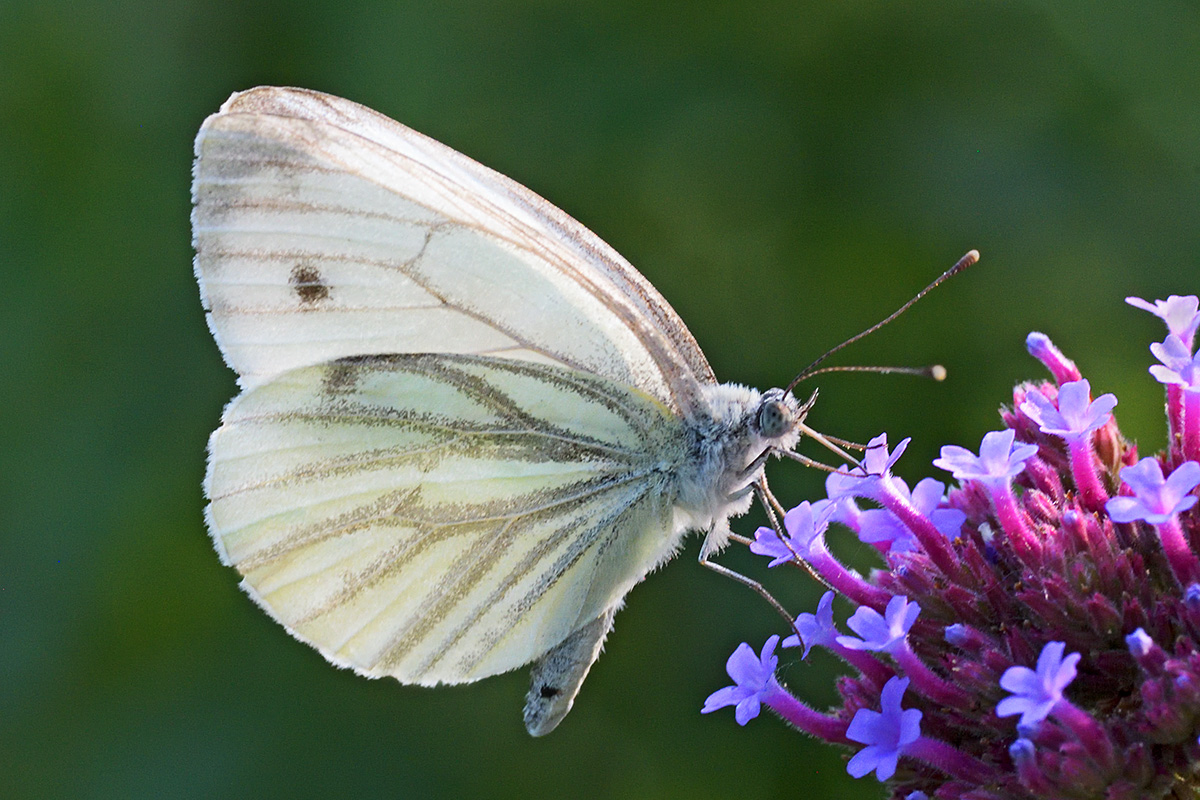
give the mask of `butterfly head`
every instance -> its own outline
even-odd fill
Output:
[[[799,437],[799,428],[816,399],[816,392],[802,404],[790,392],[782,389],[775,388],[766,391],[761,396],[757,409],[750,420],[754,430],[761,438],[769,441],[776,447],[789,449]]]

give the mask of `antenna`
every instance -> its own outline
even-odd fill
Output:
[[[788,394],[801,381],[817,373],[819,365],[830,356],[857,341],[878,330],[898,317],[934,288],[977,262],[980,256],[977,250],[970,250],[954,265],[889,316],[874,325],[828,350],[801,371],[787,386],[784,391]],[[895,368],[827,368],[818,372],[842,371],[867,371],[894,372],[903,370]],[[945,370],[938,366],[917,369],[917,374],[928,374],[938,380],[940,375],[944,378]]]
[[[808,379],[818,375],[836,372],[861,372],[879,374],[904,374],[928,378],[938,382],[945,380],[947,373],[944,366],[935,364],[923,367],[873,366],[838,366],[824,367],[807,372],[801,380]]]

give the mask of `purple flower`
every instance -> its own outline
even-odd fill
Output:
[[[752,648],[746,643],[741,643],[727,661],[726,671],[736,685],[724,687],[711,694],[706,700],[700,713],[709,713],[730,705],[735,706],[735,718],[738,724],[743,726],[760,713],[762,697],[780,689],[773,675],[779,662],[774,652],[780,637],[772,634],[764,645],[760,656],[756,656]]]
[[[920,481],[910,495],[906,482],[899,478],[893,478],[893,484],[898,491],[921,514],[930,519],[939,532],[951,541],[958,537],[966,515],[960,509],[938,508],[944,497],[945,485],[933,478],[926,478]],[[906,552],[918,549],[918,542],[909,528],[891,512],[885,509],[869,509],[858,513],[858,538],[866,544],[890,543],[889,552]]]
[[[1164,479],[1158,459],[1148,456],[1132,466],[1124,467],[1120,473],[1121,480],[1134,491],[1135,497],[1122,496],[1111,498],[1106,504],[1106,510],[1113,521],[1125,523],[1140,519],[1152,524],[1165,523],[1173,516],[1191,508],[1197,503],[1198,497],[1189,494],[1200,482],[1200,463],[1189,461],[1182,464]]]
[[[1193,356],[1188,346],[1178,336],[1170,335],[1161,343],[1150,344],[1151,353],[1163,364],[1150,366],[1149,371],[1160,383],[1181,385],[1191,389],[1200,389],[1200,352]]]
[[[964,448],[952,445],[942,446],[941,457],[932,461],[933,465],[951,472],[958,481],[976,480],[988,486],[1005,485],[1013,477],[1023,471],[1025,461],[1037,453],[1037,446],[1029,444],[1014,444],[1015,432],[1011,429],[986,433],[983,438],[979,456]]]
[[[907,800],[993,798],[1129,797],[1195,794],[1200,710],[1200,452],[1200,358],[1190,351],[1200,324],[1200,300],[1175,296],[1155,304],[1130,300],[1164,318],[1172,336],[1151,348],[1159,360],[1151,371],[1166,385],[1168,451],[1138,463],[1137,446],[1118,431],[1111,394],[1093,400],[1078,367],[1043,334],[1030,334],[1025,345],[1053,373],[1057,389],[1022,384],[1013,391],[1014,407],[1000,409],[1007,430],[986,434],[977,455],[961,447],[945,447],[935,464],[955,474],[953,488],[928,478],[912,488],[890,473],[903,444],[892,453],[878,436],[858,467],[830,475],[826,483],[835,519],[886,555],[872,567],[852,569],[839,560],[816,504],[787,516],[783,543],[773,532],[762,532],[755,550],[785,561],[793,557],[784,542],[806,555],[804,564],[830,588],[813,613],[796,616],[786,646],[825,647],[849,669],[837,682],[840,706],[822,714],[792,695],[773,678],[773,649],[758,657],[745,645],[728,666],[738,683],[715,694],[705,708],[745,703],[747,720],[760,703],[801,731],[836,744],[859,747],[847,770],[856,777],[873,771],[889,784],[888,796]],[[835,592],[857,607],[843,636],[834,622]],[[1121,496],[1111,497],[1112,483],[1120,483]]]
[[[787,538],[785,543],[773,528],[761,527],[757,529],[754,540],[749,549],[756,554],[773,557],[768,568],[792,561],[796,556],[807,558],[815,547],[824,547],[820,542],[836,509],[836,504],[828,500],[819,500],[811,503],[804,501],[786,513],[783,522]]]
[[[919,605],[903,596],[895,596],[889,602],[883,615],[868,607],[859,607],[846,623],[860,638],[838,635],[837,642],[848,649],[881,652],[889,652],[903,643],[921,610]]]
[[[837,641],[838,631],[833,621],[832,608],[835,592],[827,590],[819,602],[816,614],[802,613],[796,619],[795,626],[799,633],[788,636],[782,642],[783,648],[798,647],[803,642],[804,648],[802,658],[806,658],[813,646],[827,646]]]
[[[863,464],[868,475],[884,475],[899,459],[911,441],[911,437],[907,437],[899,442],[889,454],[886,433],[882,433],[869,441],[863,459]]]
[[[969,629],[963,623],[956,623],[945,627],[943,634],[945,641],[954,646],[962,646],[971,641],[971,637]]]
[[[1009,716],[1021,714],[1020,724],[1028,726],[1042,721],[1056,704],[1063,699],[1063,691],[1076,677],[1077,671],[1076,666],[1082,656],[1078,653],[1072,653],[1064,658],[1065,642],[1050,642],[1044,646],[1038,660],[1036,671],[1023,666],[1014,666],[1007,669],[1000,679],[1000,686],[1013,695],[1000,701],[996,708],[997,716]]]
[[[909,683],[908,679],[893,677],[887,681],[881,693],[881,712],[860,708],[855,714],[846,731],[847,738],[867,746],[852,757],[847,765],[847,772],[856,779],[874,771],[881,782],[889,780],[895,773],[899,757],[904,754],[905,750],[920,738],[920,723],[923,713],[916,709],[901,709],[901,701]]]
[[[834,500],[848,496],[873,497],[877,494],[880,480],[891,480],[890,468],[895,464],[910,443],[911,438],[905,438],[889,453],[886,433],[882,433],[869,441],[862,462],[864,469],[856,467],[848,471],[844,466],[827,478],[826,487],[829,498]]]
[[[1085,379],[1062,384],[1058,391],[1057,405],[1038,391],[1030,391],[1019,408],[1038,425],[1043,433],[1060,436],[1068,440],[1078,439],[1105,425],[1111,417],[1111,411],[1117,404],[1117,398],[1109,392],[1089,402],[1091,384]]]
[[[1131,653],[1136,657],[1144,656],[1150,652],[1154,645],[1153,639],[1146,633],[1144,629],[1140,627],[1124,638]]]
[[[1187,296],[1170,295],[1167,300],[1155,300],[1153,304],[1143,299],[1135,297],[1125,297],[1126,302],[1135,307],[1148,311],[1164,320],[1170,334],[1189,342],[1200,324],[1200,301],[1195,295]]]

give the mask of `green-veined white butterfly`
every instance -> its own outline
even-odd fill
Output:
[[[633,267],[586,228],[532,192],[443,145],[351,101],[306,90],[264,87],[233,95],[197,134],[193,185],[195,269],[211,331],[242,388],[209,441],[207,523],[221,560],[239,569],[246,592],[292,634],[341,667],[419,685],[468,682],[534,662],[524,722],[534,736],[550,732],[568,712],[628,590],[675,553],[688,530],[705,531],[702,559],[727,542],[729,518],[747,511],[767,453],[791,450],[801,436],[804,411],[789,392],[718,383],[695,340],[668,303]]]

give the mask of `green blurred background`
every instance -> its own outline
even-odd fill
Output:
[[[1163,337],[1159,322],[1121,300],[1200,291],[1200,13],[1195,2],[686,3],[314,0],[303,2],[0,2],[0,372],[0,798],[316,797],[881,798],[879,784],[845,776],[843,756],[764,716],[741,730],[729,711],[701,717],[704,696],[725,684],[724,658],[743,638],[757,646],[780,625],[757,597],[695,565],[696,547],[634,591],[571,717],[547,740],[530,740],[520,722],[524,672],[465,687],[425,691],[334,670],[256,610],[212,551],[202,524],[204,445],[235,385],[207,332],[191,272],[188,222],[191,145],[197,127],[232,91],[264,83],[301,85],[353,98],[427,133],[528,185],[584,222],[640,267],[688,322],[722,379],[777,386],[820,352],[883,316],[972,246],[984,260],[883,333],[845,353],[842,363],[946,363],[947,383],[866,376],[829,376],[810,422],[823,431],[863,441],[881,430],[915,439],[897,472],[915,482],[944,442],[976,447],[1014,381],[1043,374],[1022,348],[1027,331],[1042,329],[1078,360],[1098,392],[1116,391],[1123,428],[1149,451],[1162,446],[1161,391],[1146,373],[1149,342]],[[783,676],[816,706],[832,702],[834,663],[786,653]],[[731,551],[725,563],[763,577],[796,612],[816,603],[812,582]],[[820,495],[821,476],[793,465],[776,463],[772,482],[788,502]],[[862,551],[842,542],[842,551],[865,566]]]

